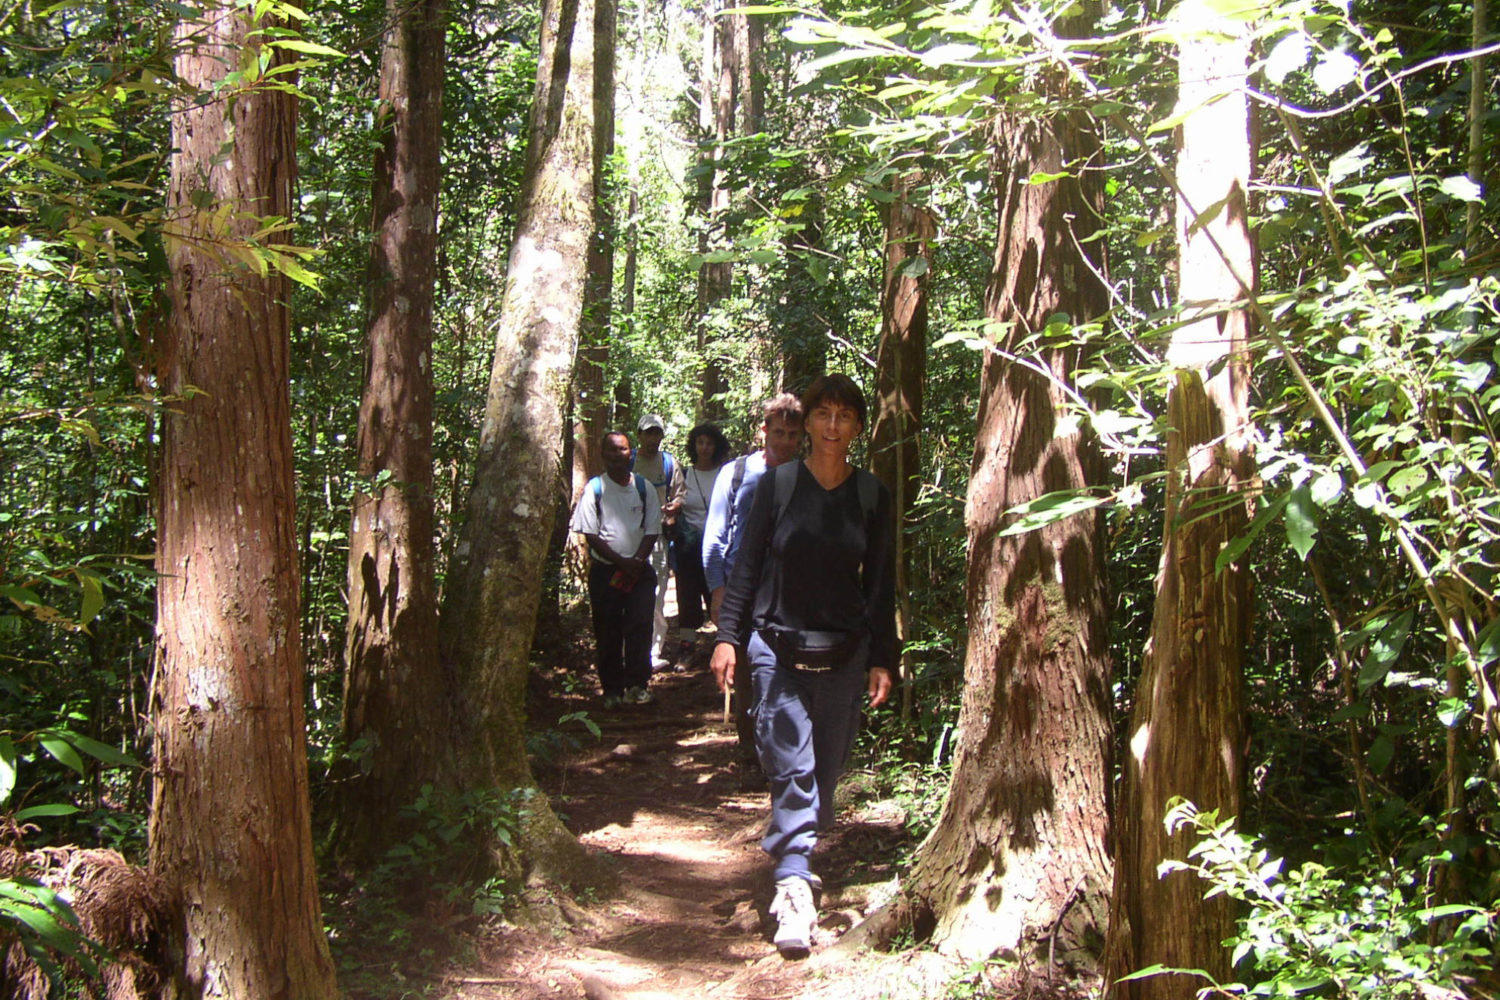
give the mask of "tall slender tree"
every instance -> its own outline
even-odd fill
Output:
[[[541,44],[516,232],[509,258],[474,479],[443,602],[440,647],[445,666],[452,670],[466,709],[466,739],[455,749],[459,771],[473,784],[525,793],[535,787],[525,753],[523,712],[526,674],[550,531],[563,487],[562,456],[566,413],[585,291],[589,245],[598,230],[595,202],[595,38],[600,26],[613,32],[615,0],[546,0],[543,6]],[[591,864],[541,796],[532,796],[525,807],[519,859],[538,874],[565,877],[573,883],[590,878]]]
[[[908,529],[911,509],[922,480],[918,442],[922,421],[922,404],[927,352],[927,302],[937,221],[920,197],[924,179],[921,171],[912,170],[896,176],[891,183],[894,199],[884,207],[885,244],[881,315],[882,325],[876,364],[876,408],[871,438],[872,470],[891,491],[897,524],[896,555],[898,622],[903,642],[910,638],[909,563]],[[902,688],[902,712],[910,712],[911,686]],[[909,663],[905,663],[902,676],[910,676]]]
[[[155,783],[151,819],[151,866],[178,891],[182,906],[182,992],[189,997],[331,998],[336,996],[334,969],[322,931],[309,817],[290,417],[288,279],[264,267],[269,252],[254,243],[264,230],[272,241],[288,228],[295,164],[296,98],[273,77],[258,75],[268,30],[279,26],[256,9],[225,1],[204,3],[178,27],[177,75],[199,95],[175,109],[167,236],[173,308],[157,353],[161,389],[172,401],[165,414],[158,519],[158,629],[160,664],[152,702]]]
[[[1158,865],[1166,858],[1185,858],[1194,838],[1189,827],[1170,835],[1162,823],[1170,800],[1180,796],[1225,819],[1241,815],[1244,749],[1242,662],[1249,628],[1250,580],[1244,563],[1219,564],[1219,555],[1246,525],[1253,470],[1248,402],[1250,313],[1246,303],[1256,281],[1246,199],[1252,159],[1245,85],[1250,43],[1245,23],[1221,17],[1210,0],[1189,0],[1179,8],[1178,111],[1188,113],[1178,132],[1176,224],[1179,268],[1179,302],[1186,321],[1173,334],[1167,357],[1176,372],[1168,396],[1166,523],[1151,632],[1130,722],[1123,797],[1116,832],[1116,870],[1106,970],[1109,982],[1150,964],[1205,970],[1222,981],[1228,975],[1228,955],[1221,943],[1233,929],[1233,912],[1226,896],[1204,899],[1204,884],[1181,872],[1158,878]],[[1163,975],[1117,984],[1109,994],[1118,1000],[1191,1000],[1203,983],[1188,975]]]
[[[373,218],[365,376],[358,431],[358,468],[363,488],[354,496],[348,571],[349,603],[343,729],[347,741],[366,746],[358,767],[342,781],[340,843],[353,855],[376,856],[400,830],[394,822],[369,823],[369,815],[394,817],[442,767],[446,758],[445,689],[437,666],[437,618],[433,533],[433,380],[431,363],[447,0],[388,0],[376,126],[380,141],[374,161]]]

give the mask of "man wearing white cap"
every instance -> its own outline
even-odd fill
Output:
[[[633,469],[656,487],[661,507],[663,533],[670,538],[685,492],[685,476],[678,462],[660,448],[666,429],[663,418],[657,414],[645,414],[638,423],[638,447]],[[667,633],[667,622],[665,614],[665,598],[669,584],[668,561],[668,544],[659,544],[652,550],[651,557],[657,575],[651,649],[652,669],[658,671],[666,669],[672,664],[663,654],[663,646]]]

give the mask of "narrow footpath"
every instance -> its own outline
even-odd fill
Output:
[[[570,925],[566,932],[505,928],[484,940],[480,955],[444,975],[435,996],[465,1000],[565,998],[596,1000],[817,997],[832,1000],[946,996],[957,970],[931,952],[849,956],[829,950],[846,931],[893,892],[897,857],[911,846],[898,809],[889,803],[858,802],[859,775],[852,775],[837,829],[821,844],[814,863],[825,879],[825,894],[811,958],[789,963],[776,954],[765,915],[773,887],[759,841],[769,811],[766,793],[741,791],[735,767],[735,737],[707,668],[710,640],[705,636],[680,656],[681,670],[656,675],[651,705],[602,710],[591,672],[577,663],[538,671],[531,698],[534,729],[584,710],[602,731],[597,740],[576,720],[561,726],[575,744],[538,769],[539,780],[566,822],[588,848],[614,859],[620,887],[609,899],[560,901]]]

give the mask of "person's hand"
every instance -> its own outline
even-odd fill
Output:
[[[874,708],[884,703],[888,698],[893,685],[892,674],[887,668],[875,667],[868,670],[867,681],[867,690],[870,708]]]
[[[715,646],[710,663],[710,668],[714,675],[719,690],[724,691],[733,687],[734,670],[736,659],[736,651],[733,644],[726,642],[718,642]]]
[[[636,556],[630,556],[623,559],[618,565],[621,570],[628,576],[633,578],[639,576],[643,570],[646,564],[645,560]]]

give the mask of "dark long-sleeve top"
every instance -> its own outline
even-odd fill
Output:
[[[880,484],[875,512],[867,527],[859,498],[856,472],[833,490],[825,490],[803,463],[798,461],[796,486],[780,518],[774,520],[776,474],[769,470],[758,482],[720,612],[718,640],[745,646],[752,630],[771,629],[829,632],[868,631],[871,637],[869,667],[885,667],[895,676],[899,672],[895,621],[893,516],[891,494]]]

